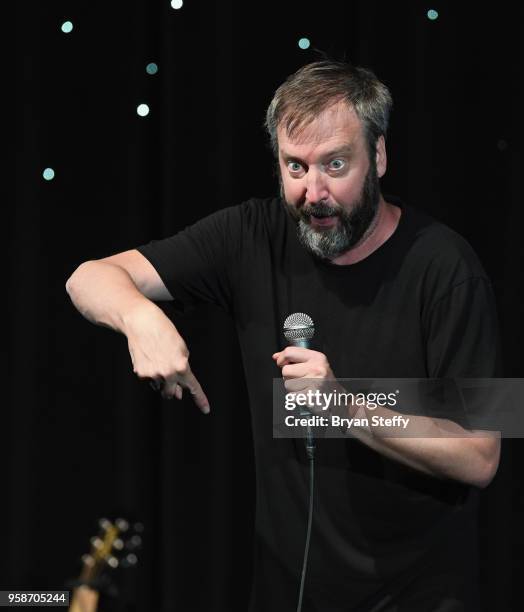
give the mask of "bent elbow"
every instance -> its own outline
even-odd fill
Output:
[[[73,284],[76,278],[78,271],[87,261],[82,263],[81,263],[73,272],[69,277],[66,282],[65,285],[66,292],[71,296],[71,292],[73,287]]]
[[[67,280],[65,284],[65,289],[68,295],[71,297],[72,285],[72,281],[74,274],[74,272]]]
[[[498,469],[499,463],[499,454],[491,461],[487,461],[484,466],[482,470],[480,470],[476,481],[472,483],[479,488],[484,489],[489,486],[496,474]]]
[[[501,444],[501,439],[497,436],[486,436],[478,438],[473,438],[469,441],[472,446],[473,454],[470,464],[475,466],[473,475],[471,479],[470,484],[482,489],[486,488],[493,480],[497,472],[500,460]]]

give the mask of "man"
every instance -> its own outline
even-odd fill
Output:
[[[268,110],[266,123],[278,164],[281,198],[253,200],[215,213],[174,236],[78,267],[66,285],[73,302],[87,319],[125,333],[136,376],[154,381],[165,398],[180,398],[186,388],[204,413],[209,412],[209,401],[189,366],[187,345],[154,301],[173,300],[183,309],[201,300],[219,304],[235,318],[250,399],[257,477],[254,580],[250,610],[296,610],[307,518],[308,466],[303,443],[272,437],[272,379],[385,378],[490,377],[498,372],[497,334],[491,286],[470,246],[451,230],[393,198],[384,199],[378,184],[387,167],[385,140],[391,103],[389,91],[370,71],[324,60],[303,67],[278,89]],[[385,438],[363,430],[355,438],[318,440],[316,452],[315,507],[303,608],[311,612],[445,611],[476,610],[475,523],[476,488],[487,486],[497,470],[500,443],[492,437]],[[310,314],[316,323],[315,350],[284,346],[281,333],[285,316],[298,310]]]

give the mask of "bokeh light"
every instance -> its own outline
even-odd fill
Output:
[[[137,114],[140,116],[144,117],[148,115],[149,113],[149,106],[146,104],[141,104],[137,106]]]
[[[49,168],[45,168],[42,174],[43,178],[48,181],[52,180],[54,178],[55,174],[54,170],[52,168],[48,167]]]
[[[151,75],[153,75],[157,73],[158,71],[158,66],[156,63],[150,62],[152,63],[147,64],[146,68],[146,72]]]
[[[66,33],[70,33],[73,29],[73,25],[71,21],[65,21],[61,26],[61,28],[62,32]]]
[[[433,9],[429,9],[431,10],[428,10],[427,15],[428,19],[432,20],[436,20],[437,19],[439,15],[437,11]]]
[[[309,48],[310,46],[310,40],[307,38],[301,38],[298,42],[299,49],[300,48],[304,50]]]
[[[172,0],[171,3],[171,7],[174,9],[178,9],[182,8],[183,4],[183,0]]]

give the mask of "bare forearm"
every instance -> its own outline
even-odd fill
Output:
[[[80,265],[66,282],[66,289],[74,305],[82,315],[92,323],[108,327],[120,333],[125,333],[126,321],[131,312],[141,309],[151,308],[158,309],[156,305],[141,293],[126,270],[118,266],[98,261],[87,261]]]
[[[438,478],[448,478],[480,487],[487,486],[494,475],[498,465],[501,441],[487,432],[474,433],[447,419],[435,419],[427,417],[409,416],[409,430],[421,437],[413,437],[413,433],[408,437],[391,437],[391,429],[383,426],[366,428],[357,426],[351,428],[352,435],[383,455]],[[372,415],[391,418],[400,413],[384,408],[367,412],[368,422],[372,423]]]

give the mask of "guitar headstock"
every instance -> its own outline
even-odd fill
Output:
[[[79,579],[80,584],[95,585],[107,569],[115,569],[119,567],[134,567],[138,561],[137,553],[142,544],[142,535],[143,527],[141,523],[130,524],[126,519],[118,518],[113,522],[103,517],[99,522],[99,534],[91,538],[91,547],[90,552],[82,556],[83,567]]]

